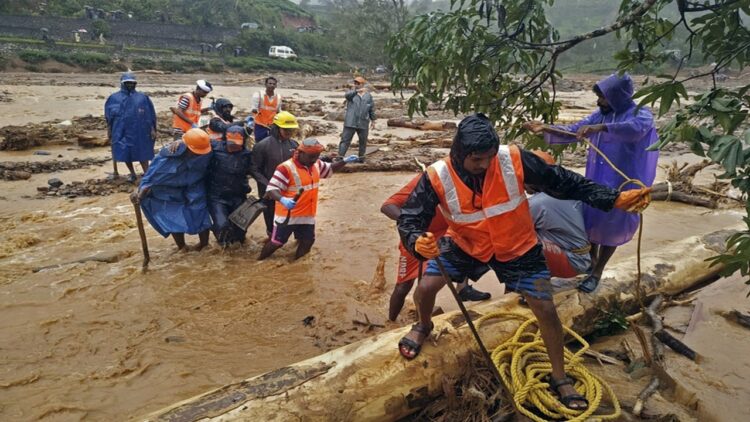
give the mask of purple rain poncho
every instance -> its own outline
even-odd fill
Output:
[[[620,77],[615,74],[602,80],[596,84],[608,102],[612,110],[605,114],[599,109],[581,121],[569,126],[555,126],[566,131],[575,132],[583,125],[606,124],[607,130],[590,135],[591,142],[605,154],[620,170],[631,178],[640,180],[647,186],[651,186],[654,181],[659,153],[655,151],[646,151],[646,148],[655,143],[658,138],[651,111],[643,106],[639,111],[632,99],[633,91],[633,80],[626,74]],[[639,224],[639,218],[637,214],[616,209],[606,212],[584,205],[584,217],[588,238],[591,243],[607,246],[619,246],[631,240]],[[597,152],[589,147],[585,176],[598,183],[618,189],[624,181]],[[574,137],[545,132],[545,140],[550,144],[559,144],[577,142]],[[622,191],[639,187],[632,183],[622,187]]]

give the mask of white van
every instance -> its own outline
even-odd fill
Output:
[[[285,46],[271,46],[268,53],[270,57],[287,59],[291,58],[293,59],[298,57],[293,50],[289,47]]]

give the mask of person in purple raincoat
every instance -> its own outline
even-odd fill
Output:
[[[621,76],[614,74],[594,84],[593,90],[597,97],[598,110],[579,122],[568,126],[552,126],[566,131],[576,133],[575,137],[562,135],[545,130],[546,126],[540,121],[525,122],[523,127],[534,133],[544,132],[546,142],[550,144],[571,143],[586,137],[610,159],[628,177],[639,180],[647,186],[652,186],[655,176],[659,151],[647,151],[648,147],[659,140],[651,111],[645,107],[638,108],[632,98],[635,86],[628,73]],[[606,212],[584,205],[584,219],[588,237],[591,244],[592,272],[578,287],[581,291],[590,292],[596,289],[605,267],[617,247],[630,241],[639,225],[639,215],[616,209]],[[622,190],[638,187],[631,183],[621,187],[625,181],[593,148],[589,148],[585,176],[598,183]]]

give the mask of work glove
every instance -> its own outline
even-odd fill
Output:
[[[285,197],[282,197],[279,201],[286,209],[291,210],[296,206],[296,201],[293,199]]]
[[[357,161],[359,157],[356,155],[352,154],[344,158],[343,161],[346,163],[352,163]]]
[[[428,259],[437,258],[440,254],[439,248],[436,240],[434,236],[431,232],[426,232],[416,240],[415,245],[415,251],[420,255]]]
[[[199,128],[199,125],[194,123],[191,125],[191,128]]]
[[[652,188],[648,187],[646,188],[634,189],[621,192],[615,202],[614,207],[629,212],[642,212],[650,204],[651,200],[650,193]]]

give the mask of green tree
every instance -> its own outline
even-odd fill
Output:
[[[392,75],[392,85],[395,91],[416,83],[417,89],[408,99],[409,113],[426,113],[428,102],[438,103],[455,113],[484,112],[500,125],[511,139],[519,136],[528,144],[539,143],[538,139],[522,132],[520,121],[537,118],[553,123],[562,105],[556,99],[556,83],[563,76],[558,67],[559,60],[578,44],[591,43],[614,32],[626,47],[613,55],[620,71],[651,70],[663,67],[675,58],[674,50],[666,48],[679,31],[686,36],[685,48],[672,72],[653,78],[635,94],[641,105],[659,103],[658,114],[662,116],[689,98],[684,83],[697,77],[711,77],[712,82],[705,92],[694,96],[692,104],[678,109],[673,119],[660,129],[659,148],[676,141],[688,143],[696,154],[707,157],[724,168],[722,176],[743,193],[746,210],[750,216],[750,134],[748,114],[750,107],[750,84],[734,89],[721,88],[716,82],[718,75],[731,66],[741,69],[750,62],[749,0],[621,0],[616,17],[606,26],[563,38],[546,16],[556,7],[554,0],[451,0],[451,10],[417,16],[389,41],[388,48],[395,70]],[[750,274],[750,217],[744,217],[747,229],[728,239],[729,252],[713,259],[726,265],[726,273]],[[687,64],[697,65],[711,62],[710,68],[703,73],[691,75],[686,69]]]

